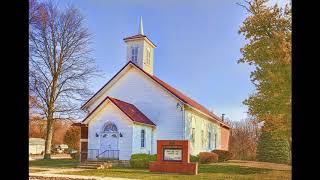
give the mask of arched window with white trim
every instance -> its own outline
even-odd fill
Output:
[[[109,121],[105,124],[105,125],[103,129],[103,132],[118,132],[118,128],[117,127],[113,122]]]

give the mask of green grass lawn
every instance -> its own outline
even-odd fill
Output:
[[[235,165],[228,165],[228,163],[216,165],[215,164],[205,165],[199,165],[199,175],[188,175],[170,174],[152,173],[147,169],[120,168],[105,169],[97,170],[88,170],[76,172],[66,172],[63,174],[72,174],[92,176],[102,176],[117,177],[130,178],[149,179],[158,180],[162,179],[177,180],[182,180],[203,179],[201,180],[212,179],[234,179],[238,180],[245,179],[272,179],[276,180],[280,179],[283,180],[287,179],[291,179],[291,171],[282,171],[266,169],[258,168],[246,167]]]
[[[64,168],[69,168],[76,167],[79,163],[79,161],[78,160],[70,159],[54,159],[46,160],[43,159],[39,160],[29,161],[29,167],[43,167]]]

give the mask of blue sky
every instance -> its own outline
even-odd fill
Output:
[[[241,103],[254,91],[254,87],[250,81],[250,73],[254,68],[244,64],[237,64],[237,60],[241,57],[240,50],[245,44],[243,36],[237,33],[241,24],[247,15],[245,9],[235,4],[240,0],[203,0],[199,1],[193,0],[157,0],[153,1],[141,0],[117,0],[112,1],[100,0],[65,0],[58,3],[62,7],[71,4],[80,9],[85,18],[86,25],[93,36],[91,47],[93,51],[92,56],[96,59],[96,63],[103,73],[103,77],[95,79],[92,83],[92,90],[95,92],[103,86],[126,62],[126,57],[124,38],[138,33],[139,17],[143,16],[144,32],[157,46],[154,52],[154,74],[161,79],[205,106],[219,116],[225,112],[227,118],[237,121],[246,117],[247,107]],[[279,2],[284,5],[284,0]],[[269,3],[278,2],[274,0]]]

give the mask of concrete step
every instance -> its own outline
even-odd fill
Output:
[[[128,167],[130,166],[129,161],[121,160],[109,160],[107,161],[88,161],[80,163],[81,164],[77,167],[81,168],[96,169],[102,168],[119,167]]]
[[[81,164],[77,167],[80,168],[95,169],[96,169],[102,165],[104,163],[99,162],[101,163],[97,162],[89,162],[85,163],[79,163]]]
[[[96,164],[98,165],[92,164],[81,164],[78,166],[86,166],[90,167],[88,166],[93,167],[98,167],[102,165],[103,164]]]
[[[76,168],[87,169],[96,169],[99,167],[97,166],[87,166],[81,165]]]
[[[82,163],[80,164],[87,165],[85,164],[92,165],[99,165],[104,163]]]

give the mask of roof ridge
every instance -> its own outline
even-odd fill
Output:
[[[230,126],[228,125],[224,122],[216,115],[208,110],[207,108],[196,101],[192,99],[180,91],[174,88],[170,85],[154,75],[152,75],[145,71],[141,68],[135,64],[131,62],[131,64],[132,64],[157,82],[173,94],[179,98],[179,99],[205,114],[206,114],[217,120],[218,122],[222,123],[228,127]],[[172,92],[172,90],[173,90],[176,92]],[[187,101],[191,101],[191,105],[190,102]],[[169,89],[173,89],[171,90]]]
[[[210,114],[211,115],[215,117],[216,119],[217,117],[219,121],[221,119],[216,115],[211,112],[203,105],[197,102],[197,101],[186,95],[182,91],[175,88],[170,85],[156,76],[154,74],[153,76],[158,80],[165,84],[169,86],[176,91],[182,95],[186,98],[187,98],[194,103],[195,103],[200,106],[206,109]]]
[[[221,118],[216,115],[208,110],[207,108],[196,101],[192,99],[186,95],[182,92],[174,88],[170,85],[154,75],[152,75],[145,71],[141,68],[132,62],[130,61],[121,69],[120,69],[118,73],[112,78],[97,92],[81,107],[83,107],[97,94],[110,82],[126,67],[130,64],[142,71],[144,74],[148,76],[159,84],[179,99],[185,103],[196,109],[206,115],[217,121],[223,125],[229,128],[231,127],[223,121],[222,122]],[[134,106],[133,104],[127,103],[129,104]],[[103,99],[102,103],[104,101]]]

